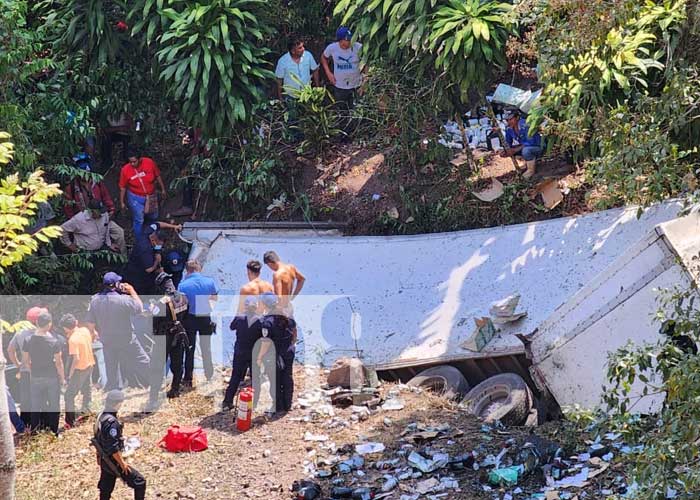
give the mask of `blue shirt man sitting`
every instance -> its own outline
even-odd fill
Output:
[[[543,152],[541,135],[537,131],[530,136],[527,122],[521,116],[518,110],[505,112],[505,117],[508,126],[505,137],[506,147],[500,155],[504,157],[511,157],[517,155],[521,155],[525,161],[526,165],[526,170],[523,176],[526,180],[534,175],[536,166],[536,159],[541,157]]]

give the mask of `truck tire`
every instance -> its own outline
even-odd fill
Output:
[[[439,365],[427,369],[421,372],[410,380],[407,385],[427,389],[437,393],[449,399],[458,399],[464,396],[469,390],[469,385],[462,373],[455,367],[448,365]]]
[[[534,399],[530,390],[525,382],[519,375],[512,373],[505,373],[491,377],[474,387],[463,400],[462,405],[469,411],[489,424],[498,421],[505,425],[512,426],[518,426],[524,423],[532,408]]]

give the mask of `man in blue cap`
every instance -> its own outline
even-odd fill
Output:
[[[128,381],[130,385],[144,387],[148,385],[148,377],[149,359],[143,348],[134,335],[132,317],[142,314],[143,306],[142,301],[133,286],[122,282],[122,277],[114,272],[107,272],[103,278],[103,289],[91,299],[85,323],[95,338],[96,330],[103,345],[107,380],[105,388],[107,391],[119,388],[120,375]]]
[[[244,379],[248,370],[252,368],[252,357],[253,349],[256,343],[262,336],[262,332],[260,320],[258,315],[259,299],[257,296],[247,296],[244,302],[244,310],[243,314],[238,314],[232,321],[230,325],[230,329],[236,332],[236,339],[234,347],[233,366],[233,370],[225,395],[223,403],[223,410],[231,409],[233,405],[233,400],[240,384]],[[256,388],[256,392],[259,392],[259,388]]]
[[[333,96],[341,109],[349,110],[354,107],[355,93],[362,93],[363,77],[360,54],[363,45],[352,41],[353,34],[348,27],[340,27],[336,33],[336,42],[327,46],[322,55],[321,63],[327,78],[332,86]],[[332,71],[329,63],[332,59]]]

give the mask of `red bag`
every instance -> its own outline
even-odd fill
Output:
[[[160,447],[165,449],[170,452],[198,452],[208,449],[208,441],[206,432],[200,426],[185,426],[173,425],[168,428],[166,435],[157,443]]]

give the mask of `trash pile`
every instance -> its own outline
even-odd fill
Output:
[[[305,432],[304,439],[307,443],[307,454],[304,464],[305,478],[292,485],[292,498],[299,500],[351,498],[356,499],[430,500],[446,498],[467,498],[501,500],[570,500],[599,499],[614,494],[623,495],[632,488],[627,483],[624,466],[617,458],[641,451],[622,443],[619,434],[607,434],[583,443],[587,448],[575,455],[568,454],[557,442],[536,435],[521,427],[506,428],[500,421],[490,424],[479,423],[473,416],[456,405],[430,413],[424,411],[430,407],[420,388],[399,384],[381,389],[368,387],[350,390],[341,386],[320,388],[304,393],[297,402],[306,412],[299,420],[315,424],[314,428]],[[361,373],[361,364],[346,363],[345,373]],[[505,306],[510,312],[513,301]],[[436,416],[445,423],[435,423]]]
[[[476,118],[471,118],[471,112],[465,113],[464,124],[470,149],[488,148],[498,152],[501,148],[500,141],[495,133],[491,138],[493,130],[491,121],[488,117]],[[448,148],[460,150],[464,149],[463,136],[457,123],[449,120],[443,126],[443,132],[438,139],[438,143]],[[506,124],[501,114],[495,115],[502,132],[505,136]]]

